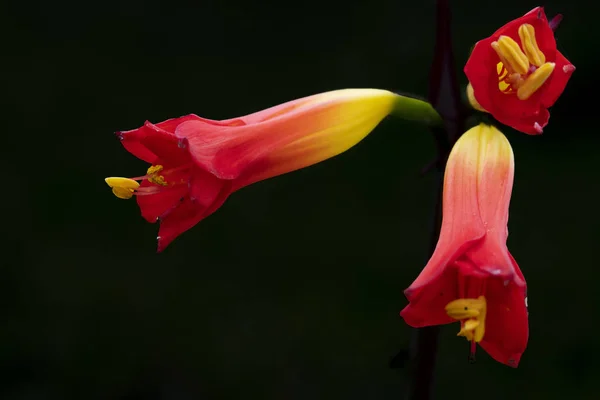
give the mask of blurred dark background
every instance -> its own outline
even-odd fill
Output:
[[[0,10],[2,105],[3,260],[0,272],[0,399],[117,399],[121,400],[254,399],[400,399],[409,380],[406,369],[389,369],[390,358],[408,346],[411,331],[397,314],[406,305],[402,292],[418,274],[427,259],[434,186],[433,176],[419,177],[419,170],[435,156],[432,135],[418,124],[386,119],[363,143],[340,156],[310,168],[253,185],[233,195],[220,210],[175,241],[163,254],[155,254],[157,227],[141,219],[136,202],[116,199],[102,180],[107,176],[137,176],[148,167],[125,151],[112,132],[191,113],[218,120],[247,114],[291,99],[338,88],[373,87],[426,95],[434,37],[434,0],[411,2],[392,0],[341,2],[307,0],[294,2],[110,0],[98,2],[68,1],[1,2]],[[598,399],[600,338],[594,327],[600,317],[597,196],[599,139],[597,130],[598,50],[597,14],[582,2],[561,0],[543,3],[550,17],[559,12],[566,16],[557,32],[558,47],[578,68],[557,105],[543,137],[531,137],[503,128],[514,148],[517,168],[511,211],[509,246],[529,283],[530,343],[517,370],[495,363],[480,349],[476,365],[467,364],[468,342],[456,336],[457,324],[443,327],[436,374],[436,392],[439,399],[463,398],[476,394],[486,399]],[[456,65],[460,72],[474,42],[540,4],[534,1],[510,0],[493,3],[452,0]]]

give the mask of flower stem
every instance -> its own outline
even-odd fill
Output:
[[[462,103],[458,81],[453,59],[450,22],[450,11],[449,0],[436,0],[436,37],[434,57],[431,68],[429,92],[428,99],[441,116],[444,122],[443,126],[431,129],[437,149],[437,159],[435,163],[435,202],[430,240],[429,257],[433,252],[438,241],[442,220],[442,201],[444,173],[447,159],[453,145],[464,131],[464,123],[466,111]],[[407,400],[427,400],[432,399],[434,375],[438,344],[439,326],[433,326],[413,330],[409,352],[411,367],[410,371],[411,377],[406,397]]]

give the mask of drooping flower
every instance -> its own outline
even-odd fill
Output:
[[[575,68],[557,49],[552,26],[548,21],[542,7],[537,7],[525,15],[510,22],[499,29],[491,36],[476,43],[464,69],[469,82],[467,93],[471,105],[478,110],[488,112],[499,121],[520,131],[529,134],[541,134],[550,117],[548,110],[556,101],[562,93]]]
[[[404,107],[408,117],[438,116],[428,103],[415,99],[409,99],[385,90],[367,89],[345,89],[315,95],[282,104],[247,116],[221,121],[210,120],[193,115],[172,119],[156,124],[146,122],[141,128],[117,133],[124,147],[135,156],[151,164],[145,175],[132,178],[107,177],[106,181],[117,197],[127,199],[135,195],[143,217],[150,222],[160,221],[158,248],[159,253],[178,236],[218,209],[232,192],[255,182],[312,165],[346,151],[364,138],[393,110]]]
[[[482,124],[469,130],[457,141],[450,154],[444,178],[443,209],[443,220],[439,240],[433,255],[418,277],[405,292],[409,304],[402,310],[401,315],[409,326],[420,327],[444,324],[459,320],[462,325],[458,335],[466,337],[471,343],[471,354],[475,352],[477,342],[496,360],[513,367],[517,366],[526,347],[528,338],[528,316],[526,302],[526,283],[522,273],[506,246],[508,214],[514,174],[514,158],[509,142],[496,128]]]

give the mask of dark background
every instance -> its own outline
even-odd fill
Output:
[[[434,157],[433,139],[424,126],[387,119],[361,144],[342,155],[307,169],[256,184],[233,195],[219,211],[179,238],[162,254],[155,254],[157,227],[142,220],[135,202],[116,199],[102,180],[107,176],[137,176],[148,167],[125,151],[112,132],[191,113],[217,120],[238,116],[306,95],[345,87],[373,87],[426,95],[434,37],[434,1],[405,2],[397,0],[349,1],[172,1],[113,0],[100,2],[68,1],[3,2],[0,7],[2,106],[3,265],[0,271],[0,387],[1,399],[401,399],[408,380],[407,371],[389,369],[389,358],[409,345],[410,330],[397,313],[407,304],[402,293],[426,262],[435,183],[432,176],[420,177],[419,170]],[[530,345],[516,370],[494,362],[480,349],[476,365],[467,364],[468,342],[456,336],[457,324],[443,327],[436,376],[436,398],[532,399],[598,399],[600,338],[595,326],[600,318],[598,246],[598,127],[595,95],[598,81],[598,17],[582,1],[545,2],[547,13],[566,15],[557,33],[558,47],[577,68],[542,137],[530,137],[503,127],[515,151],[516,177],[511,207],[509,246],[529,282]],[[460,71],[474,42],[540,4],[532,1],[475,2],[452,1],[456,64]]]

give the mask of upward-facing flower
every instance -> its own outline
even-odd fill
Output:
[[[538,7],[523,16],[508,23],[496,31],[492,36],[477,42],[465,66],[464,71],[470,83],[466,91],[473,108],[488,112],[499,121],[520,131],[529,134],[541,134],[549,119],[550,114],[547,109],[554,104],[563,91],[575,67],[557,50],[553,30],[547,20],[542,7]]]
[[[193,115],[172,119],[156,124],[146,122],[141,128],[117,133],[124,147],[135,156],[151,164],[145,175],[133,178],[107,178],[106,181],[118,198],[128,199],[135,195],[143,217],[150,222],[160,221],[158,248],[159,253],[178,236],[218,209],[232,192],[252,183],[315,164],[345,151],[359,142],[374,129],[376,125],[393,110],[406,106],[407,114],[416,113],[421,119],[425,116],[439,117],[428,103],[397,95],[389,91],[372,89],[347,89],[323,93],[293,101],[242,117],[221,121],[210,120]]]
[[[459,335],[467,338],[472,343],[471,352],[475,352],[475,344],[479,343],[495,360],[516,367],[526,347],[528,338],[528,317],[526,303],[526,282],[517,264],[506,247],[508,211],[514,176],[514,162],[512,150],[508,141],[496,128],[482,124],[469,130],[457,141],[450,154],[444,178],[443,209],[443,220],[439,240],[433,255],[418,277],[404,293],[410,303],[402,310],[401,315],[409,326],[418,327],[445,324],[458,320],[462,323]]]

